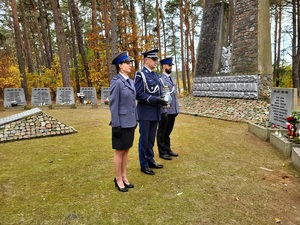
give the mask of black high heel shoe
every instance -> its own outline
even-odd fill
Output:
[[[127,184],[123,181],[125,187],[128,188],[134,188],[134,185],[130,183],[128,184]]]
[[[115,187],[117,187],[119,191],[124,192],[128,192],[128,188],[127,190],[126,186],[123,188],[121,188],[118,186],[116,178],[114,178]]]

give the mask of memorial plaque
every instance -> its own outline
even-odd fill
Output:
[[[25,97],[24,90],[23,88],[5,88],[4,91],[4,107],[24,106],[26,105],[26,101]]]
[[[32,88],[32,92],[31,103],[32,106],[46,106],[51,105],[51,101],[50,92],[49,88]]]
[[[296,109],[297,103],[297,89],[291,88],[272,88],[271,97],[270,109],[269,116],[269,122],[283,127],[286,128],[286,122],[287,122],[286,118],[290,115],[291,115],[292,111]]]
[[[237,75],[235,76],[227,76],[205,77],[198,77],[194,78],[194,82],[193,93],[194,96],[207,97],[219,97],[228,98],[251,99],[258,99],[258,75]]]
[[[83,94],[83,98],[82,101],[83,99],[83,104],[95,104],[96,106],[97,102],[97,98],[96,91],[95,87],[81,87],[80,90],[80,94]]]
[[[103,87],[101,90],[101,104],[104,103],[104,100],[109,99],[110,93],[110,88],[108,87]]]
[[[74,93],[73,88],[71,87],[59,87],[57,88],[56,101],[56,105],[71,105],[75,104]]]

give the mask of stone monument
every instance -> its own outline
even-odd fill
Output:
[[[32,92],[31,103],[32,106],[48,106],[52,104],[50,95],[50,91],[49,88],[32,88]]]
[[[4,91],[4,107],[9,107],[24,106],[26,105],[26,101],[25,97],[24,90],[23,88],[5,88]]]
[[[110,92],[110,91],[109,87],[102,87],[101,92],[101,104],[105,104],[104,103],[105,100],[109,100]]]
[[[56,101],[56,105],[73,105],[75,104],[74,93],[73,88],[71,87],[59,87],[57,88]]]
[[[280,126],[286,128],[286,122],[287,122],[286,118],[291,114],[293,110],[296,110],[297,104],[297,89],[293,88],[274,88],[272,89],[270,106],[269,118],[269,122]]]
[[[80,87],[80,93],[82,96],[82,104],[92,104],[97,105],[97,98],[96,91],[95,87]]]
[[[206,2],[203,14],[201,33],[198,50],[193,93],[197,96],[197,92],[201,91],[197,88],[202,80],[196,78],[211,77],[238,76],[244,77],[246,75],[257,76],[257,98],[261,99],[270,100],[272,81],[271,45],[270,28],[269,1],[251,0],[236,0],[234,6],[231,6],[224,1],[218,1],[212,0]],[[223,60],[228,58],[222,58],[222,50],[225,51],[230,45],[230,63]],[[233,7],[235,14],[229,16],[229,7]],[[233,29],[229,29],[231,24],[233,24]],[[234,91],[236,87],[232,90],[227,89],[230,92]],[[222,59],[225,64],[222,66]],[[222,68],[228,66],[231,68]],[[227,96],[218,96],[222,98]],[[246,92],[246,90],[240,90]]]

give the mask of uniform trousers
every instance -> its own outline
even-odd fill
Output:
[[[162,117],[159,123],[157,134],[157,143],[159,154],[160,156],[165,155],[171,152],[172,151],[170,145],[170,135],[173,129],[175,121],[175,116],[176,118],[177,114],[169,114],[165,115],[162,115]]]
[[[149,167],[149,163],[151,164],[155,163],[154,158],[154,153],[153,148],[155,140],[156,133],[158,122],[156,121],[152,121],[140,120],[139,123],[139,133],[140,133],[138,149],[139,153],[139,159],[141,168],[142,167]]]

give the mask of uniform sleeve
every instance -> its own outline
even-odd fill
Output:
[[[111,125],[112,127],[116,127],[120,126],[119,111],[119,104],[120,88],[120,84],[119,79],[113,79],[111,80],[110,89],[110,102],[111,120]]]

